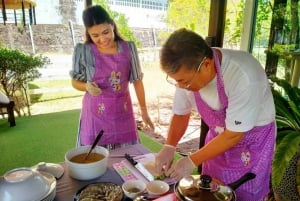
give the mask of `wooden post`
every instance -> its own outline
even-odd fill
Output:
[[[32,6],[30,3],[29,12],[29,17],[30,23],[32,26],[33,22],[32,11]]]
[[[210,11],[209,25],[208,34],[206,40],[210,46],[221,47],[223,46],[224,31],[225,27],[226,13],[227,0],[211,0]]]
[[[2,1],[2,12],[4,25],[6,25],[7,18],[5,5],[5,1],[3,0]]]
[[[86,8],[92,5],[92,0],[85,0],[85,8]]]
[[[23,22],[23,26],[27,25],[26,24],[25,11],[24,1],[22,0],[21,5],[22,3],[22,10]]]

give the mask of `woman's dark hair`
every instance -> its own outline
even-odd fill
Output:
[[[96,6],[91,6],[85,9],[82,16],[83,22],[86,29],[86,43],[92,43],[92,41],[89,34],[88,35],[87,29],[95,25],[106,23],[113,25],[114,29],[115,41],[122,40],[124,40],[123,39],[119,33],[116,25],[114,21],[109,15],[107,11],[102,7],[99,5],[94,5]]]
[[[160,61],[161,67],[164,72],[172,74],[178,72],[180,68],[184,65],[190,70],[197,68],[200,63],[204,57],[211,58],[213,54],[212,50],[201,36],[194,32],[186,29],[182,28],[177,30],[171,34],[163,46],[160,53]]]

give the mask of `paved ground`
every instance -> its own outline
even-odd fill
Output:
[[[167,132],[170,118],[172,114],[172,99],[174,91],[174,87],[165,81],[165,74],[162,73],[157,62],[153,62],[152,64],[143,65],[144,78],[144,82],[147,101],[149,115],[150,115],[155,125],[155,131],[151,132],[147,130],[144,130],[146,134],[164,144]],[[55,80],[56,79],[69,79],[69,71],[71,68],[72,55],[64,55],[48,54],[44,56],[50,57],[51,63],[47,68],[41,70],[42,75],[41,79]],[[199,142],[200,128],[200,120],[197,114],[194,114],[191,119],[187,130],[184,136],[178,146],[178,151],[184,153],[191,152],[197,150]],[[47,103],[47,107],[45,107],[45,103],[37,103],[31,106],[32,115],[38,114],[73,109],[79,109],[81,106],[81,97],[76,97],[74,98],[69,98],[58,101],[54,104],[51,104]],[[141,120],[137,104],[137,100],[132,85],[130,88],[135,110],[136,116],[138,120]],[[74,90],[71,87],[70,90]],[[66,86],[67,88],[71,86]]]

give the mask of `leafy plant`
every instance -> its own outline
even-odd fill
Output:
[[[296,87],[292,87],[287,81],[277,78],[270,78],[276,84],[272,89],[275,104],[276,112],[277,133],[275,154],[273,163],[272,176],[272,185],[275,186],[279,185],[284,173],[290,162],[292,158],[297,152],[299,148],[300,140],[300,89]]]
[[[32,81],[35,79],[40,77],[41,75],[38,69],[45,67],[45,65],[50,63],[50,61],[47,57],[31,55],[27,55],[19,50],[14,50],[3,47],[0,47],[0,90],[4,91],[7,96],[13,97],[16,104],[15,110],[20,117],[21,115],[21,110],[25,105],[28,109],[28,113],[30,116],[30,104],[27,87],[28,82]]]

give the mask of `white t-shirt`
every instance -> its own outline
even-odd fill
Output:
[[[232,131],[241,132],[245,132],[250,130],[255,126],[261,126],[272,122],[275,118],[275,108],[271,91],[265,71],[257,60],[250,54],[244,51],[231,50],[225,49],[220,49],[222,53],[221,69],[224,83],[225,92],[228,98],[228,106],[226,110],[226,118],[225,120],[226,128]],[[193,92],[180,88],[176,88],[174,99],[173,110],[174,114],[182,115],[190,113],[192,108],[196,108],[195,98]],[[199,91],[201,97],[210,107],[216,110],[220,109],[221,105],[217,90],[217,82],[216,77]]]

